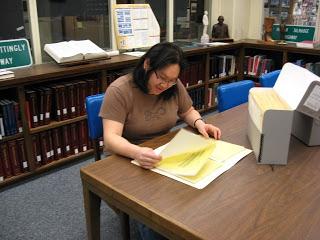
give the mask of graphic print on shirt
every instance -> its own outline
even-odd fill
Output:
[[[166,109],[162,106],[159,107],[159,108],[153,111],[149,110],[145,111],[144,115],[145,117],[145,121],[149,121],[156,120],[160,119],[161,117],[162,116],[166,114]]]

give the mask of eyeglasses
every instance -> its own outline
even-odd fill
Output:
[[[161,77],[160,78],[158,74],[154,69],[155,74],[157,78],[157,79],[161,81],[161,83],[170,85],[171,86],[176,85],[177,83],[178,78],[177,78],[173,80],[166,80]]]

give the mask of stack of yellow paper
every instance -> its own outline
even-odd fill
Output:
[[[242,146],[241,146],[229,143],[224,141],[218,140],[214,140],[215,142],[215,147],[210,157],[210,158],[197,174],[195,176],[183,177],[186,180],[195,183],[203,179],[209,175],[213,172],[224,166],[228,164],[228,160],[247,149]]]
[[[264,115],[267,110],[291,110],[290,106],[288,105],[286,101],[281,98],[273,88],[254,88],[250,90],[249,99],[249,113],[251,117],[251,118],[259,130],[262,131],[262,127]]]
[[[207,139],[200,135],[181,129],[171,141],[165,145],[155,149],[155,152],[160,154],[163,158],[156,167],[150,170],[166,176],[194,187],[200,189],[204,188],[206,186],[217,177],[229,169],[245,156],[252,151],[244,147],[219,140]],[[140,165],[137,161],[133,159],[132,164]]]
[[[251,97],[252,97],[255,102],[263,112],[264,112],[270,109],[277,110],[291,110],[291,109],[287,103],[287,102],[282,99],[273,88],[264,88],[262,92],[261,90],[263,89],[258,89],[261,91],[252,91]]]
[[[202,135],[197,135],[183,129],[181,129],[171,141],[167,144],[165,148],[160,154],[162,156],[162,160],[160,162],[156,167],[161,170],[169,172],[176,175],[187,176],[195,176],[206,163],[215,147],[214,139],[205,139]]]

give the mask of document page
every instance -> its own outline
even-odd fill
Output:
[[[160,27],[156,18],[149,4],[115,4],[114,7],[114,19],[115,31],[118,49],[130,49],[139,48],[150,47],[160,42]]]
[[[162,159],[157,166],[157,168],[170,172],[177,175],[188,176],[195,176],[198,172],[208,160],[215,146],[214,139],[207,139],[200,135],[195,134],[188,131],[182,128],[176,135],[166,146],[161,152]]]
[[[216,178],[236,164],[240,160],[247,155],[253,151],[242,146],[230,143],[220,140],[208,139],[214,143],[212,144],[208,144],[211,153],[209,156],[198,154],[202,157],[207,157],[203,162],[195,164],[196,168],[198,168],[200,164],[202,166],[195,175],[183,175],[175,174],[174,171],[169,171],[166,169],[162,169],[157,166],[150,170],[158,173],[178,181],[196,188],[201,189],[206,186]],[[168,163],[169,167],[174,168],[173,166],[181,164],[182,165],[186,164],[189,170],[193,164],[189,165],[192,161],[191,157],[184,160],[188,163],[185,163],[183,159],[175,158],[173,146],[177,147],[178,141],[180,141],[181,137],[185,136],[185,133],[179,134],[178,132],[176,139],[172,139],[173,143],[170,142],[154,150],[159,154],[168,154],[169,158],[171,158]],[[188,139],[183,139],[183,142],[179,142],[184,146],[178,146],[178,148],[182,148],[180,154],[183,153],[184,149],[188,148],[188,146],[195,151],[199,151],[199,148],[188,145],[185,144]],[[139,163],[135,160],[132,161],[132,163],[139,166]],[[192,134],[201,137],[191,132],[187,134]],[[190,149],[189,153],[193,151]],[[198,143],[194,144],[202,145]],[[167,163],[163,164],[167,166]],[[210,149],[212,146],[212,150]],[[173,144],[170,146],[168,145]]]

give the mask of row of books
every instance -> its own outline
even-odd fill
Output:
[[[187,67],[182,71],[181,72],[179,77],[183,84],[187,87],[194,85],[196,85],[204,82],[204,76],[205,78],[204,69],[204,65],[199,61],[193,61],[189,62]],[[110,85],[113,81],[122,76],[132,72],[134,70],[131,68],[125,68],[108,74],[107,79],[107,84]]]
[[[19,139],[7,141],[7,142],[0,143],[0,181],[2,181],[7,178],[9,178],[13,176],[16,176],[28,171],[28,165],[25,146],[23,138],[19,138]]]
[[[93,147],[88,137],[88,132],[86,120],[83,120],[76,123],[73,123],[49,130],[41,132],[37,134],[32,135],[33,155],[34,160],[37,166],[41,166],[66,157],[84,152]]]
[[[233,55],[215,55],[210,57],[210,71],[209,75],[211,79],[218,78],[222,77],[229,76],[236,74],[236,57]]]
[[[85,115],[85,99],[87,96],[96,94],[101,92],[101,88],[99,79],[86,79],[84,80],[58,83],[41,86],[34,86],[27,89],[25,93],[26,97],[26,114],[30,128],[32,128],[48,124],[53,120],[59,121],[68,119],[83,115]]]
[[[299,59],[294,62],[293,63],[299,66],[303,67],[312,72],[318,76],[320,76],[320,62],[310,62],[303,59]]]
[[[204,82],[205,78],[204,68],[204,64],[202,62],[198,61],[190,61],[188,65],[180,74],[180,79],[184,85],[184,86],[188,87],[194,85],[200,84]]]
[[[212,107],[216,105],[217,103],[217,88],[219,85],[219,83],[214,83],[214,84],[209,86],[207,90],[208,91],[207,100],[208,98],[207,103],[208,107]]]
[[[0,140],[4,137],[16,134],[22,132],[22,123],[20,115],[19,104],[15,101],[13,100],[3,99],[1,100],[0,101]]]
[[[133,68],[125,68],[120,70],[114,71],[112,72],[107,75],[107,84],[108,86],[115,80],[120,77],[129,73],[132,73],[133,72]]]
[[[212,107],[216,106],[218,102],[217,99],[217,88],[221,85],[231,83],[237,80],[227,80],[227,81],[212,83],[214,84],[210,84],[207,90],[207,105],[209,108]]]
[[[257,55],[253,56],[245,56],[244,59],[244,74],[246,75],[258,77],[262,75],[271,71],[273,71],[274,67],[274,62],[273,60],[266,57],[266,55]]]
[[[197,88],[189,90],[188,92],[193,102],[193,107],[198,110],[203,110],[205,107],[205,103],[204,99],[205,89],[204,87],[199,87],[201,88]]]

